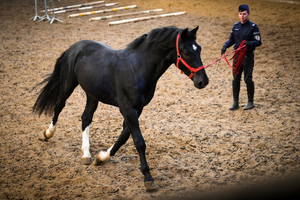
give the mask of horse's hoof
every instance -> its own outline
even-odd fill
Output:
[[[95,158],[95,165],[97,166],[101,165],[104,161],[101,160],[99,155],[98,154]]]
[[[158,190],[158,186],[156,185],[154,181],[147,181],[145,182],[144,183],[145,187],[147,192],[154,192]]]
[[[41,134],[39,134],[38,139],[41,141],[47,141],[49,138],[46,137],[46,131],[45,131]]]
[[[82,156],[81,161],[84,165],[89,165],[93,163],[91,162],[93,162],[91,157],[83,157]]]

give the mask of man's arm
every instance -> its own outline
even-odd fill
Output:
[[[253,31],[252,40],[253,41],[247,41],[247,47],[254,48],[260,46],[261,46],[262,42],[261,44],[261,36],[259,30],[259,29],[255,24],[255,27]]]
[[[235,41],[233,33],[234,27],[233,27],[231,31],[230,36],[228,41],[226,41],[221,50],[221,55],[225,53],[227,48],[231,47],[234,43],[235,45]]]
[[[224,47],[228,48],[235,44],[235,39],[233,34],[234,28],[235,27],[233,27],[230,34],[229,40],[225,42],[226,43],[222,46],[226,46]]]

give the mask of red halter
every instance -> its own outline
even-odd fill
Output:
[[[176,44],[177,56],[177,60],[176,65],[179,70],[179,61],[180,61],[189,69],[191,73],[189,76],[189,78],[191,78],[199,71],[208,67],[213,64],[214,64],[222,59],[224,59],[230,67],[234,69],[233,74],[233,75],[238,74],[241,66],[243,62],[247,49],[246,45],[243,43],[247,42],[245,40],[241,42],[240,46],[235,50],[228,54],[224,55],[220,58],[216,60],[212,63],[205,66],[201,66],[197,68],[193,68],[188,65],[182,58],[179,51],[179,42],[180,34],[178,34],[177,37]],[[235,59],[233,58],[237,57],[237,62],[233,64],[233,66],[230,65],[229,62],[226,57],[227,56],[233,53],[234,53],[235,53],[233,56],[230,60]],[[182,74],[182,71],[181,72]]]
[[[189,78],[192,78],[195,74],[196,73],[201,70],[207,67],[203,66],[201,66],[197,68],[193,68],[188,65],[182,58],[179,51],[179,40],[180,34],[178,34],[176,42],[177,58],[177,60],[176,65],[179,70],[179,62],[180,60],[182,64],[183,64],[190,70],[191,74],[190,73]]]

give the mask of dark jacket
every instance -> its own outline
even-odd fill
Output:
[[[237,49],[242,41],[245,40],[249,42],[249,46],[247,50],[247,52],[252,52],[256,49],[255,48],[261,45],[261,38],[258,26],[252,22],[248,20],[247,22],[243,24],[240,22],[235,23],[232,29],[229,40],[223,45],[227,48],[228,48],[235,44],[234,49]]]

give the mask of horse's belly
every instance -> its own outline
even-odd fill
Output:
[[[80,84],[82,88],[88,95],[97,100],[103,103],[115,106],[118,106],[117,97],[109,88],[104,86],[102,87],[87,87]]]
[[[106,71],[105,69],[98,68],[98,69],[86,67],[82,67],[82,69],[78,69],[77,73],[77,77],[76,77],[79,83],[82,88],[88,95],[97,100],[104,103],[116,106],[118,107],[116,90],[114,86],[113,80]]]

